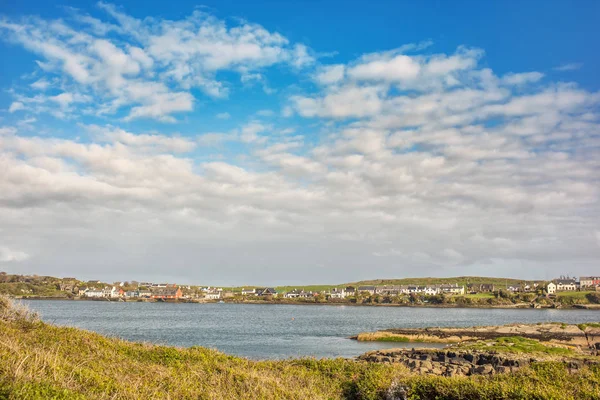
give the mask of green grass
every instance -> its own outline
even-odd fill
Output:
[[[21,308],[12,306],[0,296],[0,399],[199,399],[354,399],[369,400],[407,397],[414,400],[425,399],[473,400],[478,399],[587,399],[600,398],[600,368],[583,368],[578,374],[570,374],[562,363],[543,363],[509,374],[450,378],[412,374],[401,365],[367,363],[341,359],[329,360],[304,359],[275,361],[252,361],[200,347],[180,348],[128,342],[73,328],[58,327],[41,322]]]
[[[593,328],[600,328],[600,323],[584,323],[576,325],[583,331],[588,327]]]
[[[524,338],[519,336],[515,336],[511,337],[504,337],[498,338],[492,341],[482,342],[478,342],[471,344],[467,344],[461,347],[466,348],[490,351],[506,352],[511,353],[520,353],[529,354],[533,353],[564,356],[574,356],[578,354],[572,350],[567,348],[543,345],[544,344],[536,340]]]
[[[584,291],[578,292],[580,291],[567,291],[565,292],[560,292],[556,293],[557,298],[565,298],[582,299],[586,299],[586,295],[590,293],[596,293],[594,292],[588,291]]]
[[[383,337],[379,337],[374,341],[385,342],[400,342],[404,343],[411,342],[410,338],[402,336],[385,336]]]
[[[496,296],[492,293],[477,293],[473,294],[466,294],[462,296],[466,298],[477,299],[482,299],[495,298]]]
[[[328,291],[334,288],[340,288],[345,287],[342,285],[308,285],[304,286],[278,286],[274,289],[279,293],[285,293],[294,290],[294,289],[303,290],[307,292],[311,291],[314,292]]]
[[[366,280],[342,285],[343,286],[350,285],[354,286],[359,285],[421,285],[444,284],[455,284],[467,286],[470,283],[475,285],[484,284],[492,284],[498,287],[496,289],[504,289],[506,286],[517,285],[528,282],[530,283],[534,281],[528,281],[516,279],[489,277],[467,276],[458,276],[460,277],[442,278],[429,277],[419,278],[387,279]]]

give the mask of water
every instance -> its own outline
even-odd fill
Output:
[[[23,301],[31,308],[39,312],[45,321],[60,325],[74,326],[133,341],[142,341],[186,347],[198,345],[217,349],[223,352],[255,359],[280,359],[292,357],[311,356],[320,358],[341,357],[353,357],[374,349],[406,346],[411,348],[414,344],[372,342],[358,342],[347,338],[361,332],[400,327],[408,327],[496,325],[519,322],[528,323],[558,321],[569,323],[596,322],[600,320],[600,314],[594,311],[578,310],[421,308],[334,306],[225,304],[216,303],[206,304],[143,303],[77,301]]]

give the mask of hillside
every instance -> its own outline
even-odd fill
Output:
[[[433,277],[415,278],[389,279],[384,279],[366,280],[344,284],[354,286],[367,285],[417,285],[421,286],[439,284],[453,284],[464,285],[473,284],[477,285],[482,284],[492,284],[501,288],[508,286],[534,282],[539,282],[539,281],[515,279],[511,278],[488,277],[472,276],[458,276],[460,277],[440,278]]]
[[[490,376],[450,377],[424,376],[411,373],[403,365],[360,362],[349,360],[320,360],[308,359],[277,361],[251,361],[200,347],[180,348],[128,342],[73,328],[58,327],[41,322],[25,309],[13,306],[7,298],[0,298],[0,399],[252,399],[400,399],[404,398],[419,399],[441,398],[448,399],[545,399],[600,398],[600,369],[586,367],[576,374],[569,374],[565,365],[556,361],[523,368],[515,373]]]

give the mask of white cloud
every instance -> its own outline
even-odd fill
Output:
[[[32,87],[32,88],[43,91],[49,88],[51,84],[45,79],[43,78],[36,81],[29,85]]]
[[[227,112],[221,112],[223,113],[219,113],[214,116],[218,119],[220,119],[225,120],[230,119],[231,115]]]
[[[571,71],[581,69],[583,65],[582,63],[567,63],[554,68],[554,70],[559,71]]]
[[[382,110],[383,104],[382,99],[384,88],[375,86],[363,87],[350,85],[335,89],[322,98],[312,98],[300,96],[296,96],[291,98],[295,108],[302,116],[311,117],[317,116],[338,118],[357,117],[363,117],[377,114]]]
[[[23,110],[25,109],[25,105],[21,102],[12,102],[10,106],[8,111],[11,113],[21,110]]]
[[[420,64],[408,56],[402,54],[392,57],[385,56],[380,58],[360,63],[349,70],[348,74],[351,78],[359,80],[385,81],[398,82],[415,79],[419,74],[421,68]]]
[[[293,49],[292,56],[291,64],[297,68],[301,68],[315,63],[315,59],[310,53],[310,49],[306,46],[302,44],[296,44]]]
[[[502,82],[508,85],[524,85],[524,84],[536,82],[540,80],[544,77],[544,74],[537,72],[529,72],[527,73],[516,73],[518,74],[513,73],[507,74],[502,77]]]
[[[342,81],[345,75],[345,69],[346,69],[344,65],[338,64],[340,65],[330,65],[324,66],[320,69],[314,79],[319,83],[323,85],[328,85],[335,84]]]
[[[103,127],[94,125],[84,127],[95,136],[98,140],[103,141],[117,142],[128,146],[135,147],[146,150],[156,150],[164,152],[182,153],[186,153],[194,150],[196,146],[196,142],[187,138],[154,134],[133,134],[122,129],[110,126]]]
[[[0,135],[13,135],[17,133],[17,129],[13,127],[0,127]]]
[[[4,263],[15,262],[20,262],[26,260],[30,257],[27,253],[20,251],[16,251],[4,246],[0,246],[0,262]]]
[[[127,15],[111,4],[99,3],[98,7],[115,20],[114,24],[86,15],[79,15],[72,9],[77,21],[84,24],[84,29],[73,27],[63,20],[48,21],[35,17],[0,21],[0,29],[4,38],[21,44],[27,49],[44,58],[36,63],[48,75],[30,84],[31,88],[43,91],[49,87],[49,78],[69,79],[81,95],[94,95],[99,106],[87,112],[103,115],[113,114],[124,108],[129,110],[126,121],[138,118],[151,118],[166,122],[175,122],[174,114],[193,110],[194,99],[190,89],[197,88],[214,97],[227,97],[231,84],[217,79],[218,71],[232,71],[239,74],[243,80],[259,78],[266,92],[273,92],[264,79],[261,71],[275,64],[287,64],[295,69],[309,66],[315,62],[311,49],[301,43],[291,44],[288,39],[276,32],[271,32],[259,25],[245,22],[230,26],[210,14],[196,10],[189,17],[179,20],[137,19]],[[61,119],[75,112],[77,107],[64,108],[54,112],[50,106],[36,108],[36,112],[50,112]],[[23,108],[25,103],[17,100],[11,107],[11,113]]]

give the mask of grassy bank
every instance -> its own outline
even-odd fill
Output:
[[[279,361],[251,361],[200,347],[186,349],[128,342],[73,328],[58,327],[41,322],[27,311],[9,304],[6,298],[0,298],[0,399],[282,399],[370,399],[401,398],[406,394],[412,399],[571,399],[600,397],[600,369],[584,368],[579,374],[571,375],[561,363],[542,363],[509,375],[450,378],[413,375],[400,365],[374,364],[341,359],[333,360],[306,359]]]

